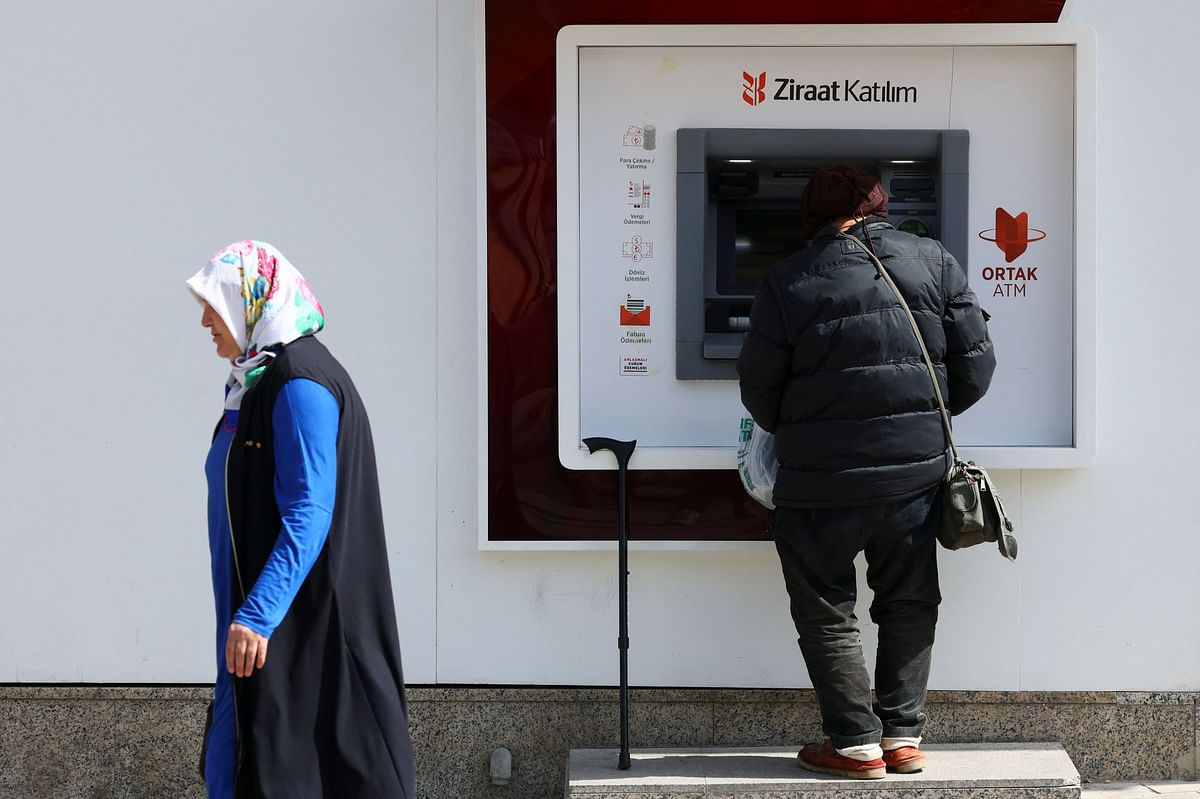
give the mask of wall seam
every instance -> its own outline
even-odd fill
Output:
[[[951,46],[951,63],[950,76],[949,97],[947,105],[947,117],[946,130],[951,129],[953,116],[954,88],[956,66],[957,46]]]
[[[1017,635],[1017,691],[1023,690],[1024,643],[1023,616],[1023,572],[1021,563],[1015,563],[1017,575],[1016,597]],[[1022,528],[1025,528],[1026,511],[1024,503],[1024,482],[1025,470],[1018,470],[1018,506]]]
[[[440,551],[442,519],[441,498],[441,471],[442,459],[440,415],[442,389],[441,376],[441,352],[439,335],[441,283],[441,235],[443,222],[440,210],[440,192],[443,173],[441,159],[440,139],[435,130],[434,141],[434,159],[435,177],[433,189],[435,222],[434,251],[435,277],[433,310],[435,315],[433,349],[435,374],[439,376],[434,381],[434,422],[433,426],[434,446],[434,529],[433,664],[433,675],[435,684],[439,683],[440,659],[439,655]],[[435,126],[440,131],[442,107],[440,99],[443,48],[441,38],[440,11],[437,0],[433,0],[434,14],[435,81],[434,86]]]

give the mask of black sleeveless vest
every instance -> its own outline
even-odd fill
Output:
[[[311,797],[412,799],[415,795],[413,757],[372,436],[366,412],[348,374],[316,338],[308,335],[282,347],[257,384],[245,394],[227,466],[227,492],[235,550],[234,607],[240,604],[264,566],[282,526],[274,494],[275,471],[272,420],[276,397],[289,379],[311,379],[328,389],[339,403],[336,494],[328,540],[279,627],[270,637],[266,667],[245,679],[234,678],[239,745],[236,797],[304,799]]]

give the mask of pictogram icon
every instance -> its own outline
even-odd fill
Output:
[[[644,241],[641,236],[634,235],[631,240],[622,243],[622,257],[638,262],[645,258],[653,258],[654,250],[654,242]]]
[[[620,305],[620,326],[646,327],[650,325],[650,319],[651,309],[644,299],[636,299],[628,294],[626,300]]]

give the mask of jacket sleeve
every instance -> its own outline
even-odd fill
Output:
[[[323,386],[306,378],[287,381],[276,400],[272,418],[276,467],[274,492],[282,523],[274,548],[244,603],[235,613],[233,620],[269,638],[281,622],[325,544],[331,523],[336,491],[337,457],[336,449],[340,411],[336,398]]]
[[[778,425],[783,392],[789,373],[791,350],[788,340],[785,314],[780,295],[772,277],[769,273],[761,284],[752,305],[749,330],[745,337],[737,365],[742,402],[757,424],[769,433],[774,433]]]
[[[989,335],[985,316],[972,289],[968,285],[965,272],[950,253],[945,252],[942,267],[944,305],[943,328],[947,344],[945,359],[949,386],[948,409],[952,415],[961,414],[981,399],[989,388],[996,363],[993,345]]]

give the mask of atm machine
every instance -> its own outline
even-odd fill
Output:
[[[939,239],[966,270],[969,133],[963,130],[865,130],[680,128],[677,133],[677,163],[676,378],[680,380],[736,380],[735,364],[749,321],[751,302],[768,267],[807,245],[800,233],[800,197],[814,171],[840,163],[854,163],[878,176],[889,197],[889,219],[899,230]]]
[[[964,452],[995,469],[1073,468],[1090,463],[1095,451],[1095,36],[1086,26],[587,26],[569,26],[559,32],[556,63],[557,243],[557,407],[559,461],[570,469],[612,469],[612,457],[592,456],[580,441],[594,435],[639,440],[630,468],[640,470],[732,469],[743,416],[736,369],[758,287],[770,267],[802,247],[799,199],[816,169],[849,162],[878,175],[889,196],[889,219],[899,229],[936,238],[954,255],[990,316],[989,331],[1001,356],[989,395],[954,422]],[[994,229],[1013,218],[1026,219],[1031,234],[1008,243]],[[869,98],[821,87],[881,85]]]

